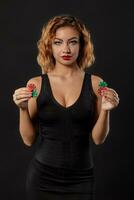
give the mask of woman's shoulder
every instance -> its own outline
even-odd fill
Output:
[[[37,83],[41,81],[41,75],[37,75],[39,76],[31,77],[27,82],[27,83],[31,83],[32,82]]]
[[[98,95],[99,83],[104,80],[102,78],[102,77],[98,75],[94,74],[91,74],[91,81],[93,90],[97,97]]]
[[[91,74],[91,78],[93,83],[96,84],[97,84],[101,81],[103,80],[101,76],[93,74]]]

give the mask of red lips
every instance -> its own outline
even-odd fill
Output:
[[[63,56],[61,57],[65,60],[70,60],[72,56]]]

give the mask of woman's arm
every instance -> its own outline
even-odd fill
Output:
[[[23,141],[27,146],[31,146],[34,143],[37,136],[37,110],[36,97],[33,98],[31,93],[28,89],[27,87],[16,89],[13,97],[15,103],[19,108],[19,130]],[[41,82],[40,77],[36,77],[31,79],[27,82],[27,86],[31,83],[35,85],[36,87],[37,92],[39,95]]]
[[[100,81],[104,81],[99,77],[94,75],[92,75],[92,83],[94,92],[96,96],[96,118],[96,122],[92,130],[92,136],[94,143],[98,145],[103,143],[105,140],[107,136],[110,129],[110,110],[111,110],[116,107],[117,107],[118,103],[119,103],[119,99],[118,95],[115,90],[112,89],[107,87],[107,90],[103,92],[102,96],[98,94],[99,84]]]

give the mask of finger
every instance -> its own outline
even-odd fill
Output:
[[[25,95],[18,95],[14,96],[16,97],[16,100],[18,100],[26,98],[29,98],[33,95],[29,94],[31,95],[27,94],[23,94]]]
[[[27,95],[31,96],[32,94],[32,92],[24,91],[19,91],[21,92],[16,92],[14,95],[18,96],[17,97],[21,95]]]
[[[116,95],[109,93],[105,94],[104,93],[104,97],[109,98],[113,100],[118,100],[119,99]]]
[[[21,91],[13,93],[18,96],[19,95],[26,95],[24,94],[28,95],[26,94],[32,94],[32,92],[28,91]]]
[[[26,98],[29,98],[33,95],[31,94],[21,94],[23,95],[18,94],[17,96],[17,94],[13,94],[13,100],[15,101]]]
[[[107,101],[113,103],[114,103],[115,100],[114,100],[107,96],[104,96],[105,101]]]
[[[118,94],[115,90],[111,88],[107,88],[106,92],[107,91],[111,92],[115,95],[118,96]]]
[[[26,87],[21,87],[23,88],[16,89],[14,93],[17,93],[22,91],[29,92],[28,88]]]
[[[109,103],[113,103],[112,104],[117,106],[119,103],[119,99],[112,99],[108,97],[104,97],[106,101],[111,102]]]
[[[110,91],[106,90],[108,91],[104,91],[103,94],[105,96],[112,97],[110,98],[114,97],[112,98],[118,98],[118,94],[114,92],[109,90]]]
[[[24,98],[19,100],[18,99],[18,103],[22,103],[28,101],[30,99],[28,98]]]
[[[21,105],[20,104],[29,100],[29,98],[23,98],[25,99],[16,100],[14,101],[17,106]]]
[[[114,98],[118,103],[120,101],[119,97],[115,96]]]

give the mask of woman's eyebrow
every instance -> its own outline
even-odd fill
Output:
[[[69,39],[68,40],[76,39],[80,39],[77,37],[73,37]],[[59,38],[55,38],[55,39],[63,41],[63,40]]]

